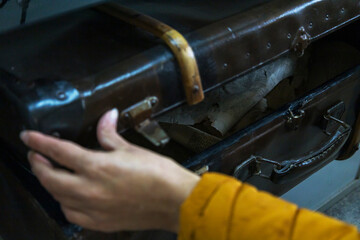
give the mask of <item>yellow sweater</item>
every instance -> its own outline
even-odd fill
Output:
[[[313,240],[333,240],[337,239],[350,240],[359,240],[360,236],[356,227],[344,223],[321,214],[304,209],[300,209],[295,205],[282,200],[267,193],[259,191],[255,188],[247,184],[240,182],[233,178],[218,174],[211,173],[204,175],[191,194],[181,207],[180,222],[179,240]]]

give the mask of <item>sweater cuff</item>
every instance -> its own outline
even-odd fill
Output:
[[[203,175],[201,179],[185,202],[182,204],[180,214],[180,227],[178,236],[178,240],[191,240],[195,239],[195,232],[203,227],[201,225],[207,206],[210,204],[212,198],[216,195],[219,190],[223,189],[225,183],[232,183],[230,188],[237,189],[232,185],[234,184],[238,187],[242,184],[235,179],[221,174],[212,173],[208,173]],[[227,196],[223,196],[224,201],[227,201],[231,198],[228,198],[229,193],[223,193]],[[217,230],[211,232],[222,232],[218,227]],[[223,217],[224,218],[228,217],[226,213]],[[227,204],[223,205],[225,210]]]
[[[227,176],[213,173],[209,173],[204,175],[189,197],[182,205],[180,215],[180,228],[178,240],[193,240],[202,239],[213,240],[239,239],[239,235],[243,239],[276,239],[278,240],[287,239],[291,236],[293,228],[293,223],[296,217],[297,207],[293,204],[288,203],[269,194],[264,192],[260,192],[254,187]]]

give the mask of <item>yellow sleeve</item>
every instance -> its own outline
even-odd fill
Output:
[[[247,184],[240,182],[233,178],[218,174],[211,173],[204,175],[189,197],[183,204],[181,208],[180,219],[180,228],[178,240],[313,240],[333,240],[337,239],[348,240],[359,240],[360,238],[357,228],[321,214],[304,209],[300,209],[295,205],[287,202],[264,192],[259,191],[255,188]]]

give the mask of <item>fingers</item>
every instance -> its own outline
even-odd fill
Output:
[[[39,154],[34,152],[30,152],[28,156],[33,172],[39,180],[42,185],[53,195],[68,195],[74,196],[79,194],[79,189],[82,189],[84,184],[81,179],[77,176],[67,171],[59,169],[55,169],[48,160]]]
[[[101,146],[106,150],[113,150],[117,149],[123,145],[128,143],[117,133],[117,126],[118,116],[119,114],[117,109],[113,109],[113,110],[107,112],[103,115],[98,124],[97,130],[97,134],[98,140]]]
[[[70,208],[66,206],[61,206],[62,210],[65,216],[69,222],[73,223],[88,229],[92,229],[96,228],[96,224],[92,218],[86,214],[75,209]]]
[[[73,143],[62,140],[49,136],[40,133],[35,131],[25,131],[21,133],[20,137],[24,143],[26,145],[32,149],[48,157],[57,162],[61,165],[70,169],[77,171],[81,171],[87,167],[90,163],[91,159],[90,152]]]

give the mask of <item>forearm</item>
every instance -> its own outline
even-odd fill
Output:
[[[303,209],[299,209],[296,205],[286,202],[267,193],[258,191],[253,187],[235,180],[235,179],[216,174],[206,174],[201,180],[187,200],[183,203],[181,211],[179,240],[215,240],[263,239],[261,240],[270,239],[278,240],[285,239],[315,239],[319,240],[340,239],[356,240],[360,239],[357,229],[355,227],[317,213]]]

